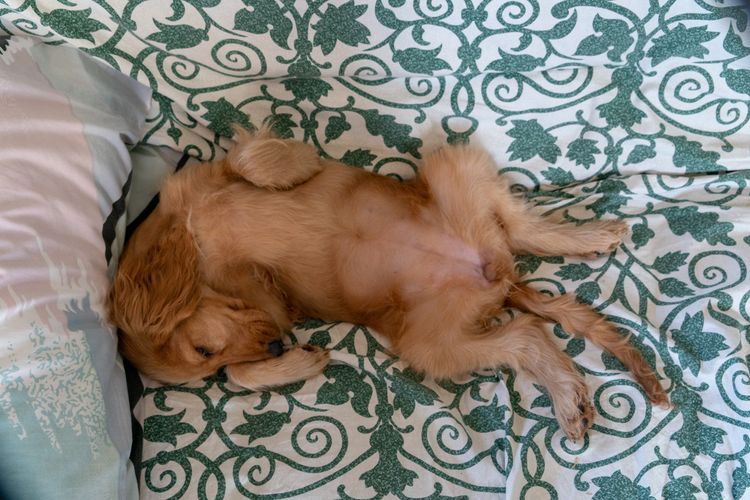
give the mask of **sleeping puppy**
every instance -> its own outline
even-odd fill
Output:
[[[328,360],[327,352],[307,345],[282,351],[280,340],[300,315],[364,324],[387,336],[395,353],[417,370],[437,378],[453,377],[483,368],[505,366],[529,371],[549,392],[561,427],[571,439],[580,438],[593,422],[593,410],[584,380],[569,358],[559,350],[545,329],[547,321],[558,321],[567,332],[587,339],[616,356],[633,374],[652,402],[666,404],[667,396],[641,354],[602,317],[570,296],[550,297],[518,282],[513,254],[590,256],[615,250],[628,227],[620,221],[597,221],[581,225],[563,224],[533,215],[521,201],[511,195],[485,151],[463,146],[441,149],[425,159],[415,180],[404,182],[319,158],[313,146],[276,138],[264,129],[253,135],[240,131],[238,144],[224,160],[186,168],[165,181],[158,207],[137,230],[126,249],[109,295],[110,318],[121,330],[121,351],[141,372],[162,382],[179,383],[207,377],[225,365],[230,380],[249,389],[261,389],[312,377],[323,370]],[[491,321],[505,306],[522,310],[504,325]]]

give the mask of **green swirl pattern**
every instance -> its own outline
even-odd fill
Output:
[[[549,396],[524,374],[489,371],[445,383],[426,380],[392,357],[377,334],[357,326],[308,320],[294,329],[293,340],[329,347],[334,361],[322,377],[266,393],[240,391],[220,377],[177,388],[148,385],[138,408],[145,431],[141,483],[144,498],[481,498],[741,498],[750,496],[750,280],[750,168],[750,42],[747,11],[739,1],[686,0],[616,3],[603,0],[553,1],[361,0],[296,2],[288,0],[76,0],[0,0],[0,29],[76,46],[155,89],[147,142],[177,149],[204,160],[223,154],[234,125],[257,126],[270,117],[278,134],[314,143],[324,156],[387,175],[409,177],[423,155],[442,144],[469,141],[488,147],[506,177],[542,211],[576,221],[613,216],[628,221],[632,233],[614,254],[591,261],[523,256],[517,266],[533,286],[554,293],[573,292],[626,331],[660,375],[676,406],[668,410],[653,408],[616,359],[555,327],[550,332],[585,374],[598,412],[594,426],[582,443],[567,442],[554,419]]]

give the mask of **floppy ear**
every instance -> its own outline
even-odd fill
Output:
[[[226,170],[259,187],[274,190],[284,190],[289,189],[308,180],[323,169],[316,150],[313,146],[298,141],[279,139],[267,128],[263,128],[253,134],[241,128],[235,128],[235,138],[237,143],[229,152],[224,161]]]
[[[126,248],[109,294],[110,319],[129,335],[148,335],[151,341],[159,345],[163,344],[177,325],[195,312],[201,296],[198,251],[193,238],[182,220],[169,217],[165,220],[147,221],[136,233],[131,243],[138,244],[131,248]]]

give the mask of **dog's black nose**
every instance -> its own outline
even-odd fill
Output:
[[[281,341],[279,340],[275,340],[277,341],[270,342],[268,345],[268,349],[270,353],[277,357],[281,356],[283,353],[283,345]]]

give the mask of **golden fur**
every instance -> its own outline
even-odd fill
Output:
[[[441,149],[424,160],[416,179],[405,183],[319,158],[312,146],[276,138],[264,131],[254,135],[241,132],[239,143],[224,160],[184,169],[165,181],[159,205],[136,232],[124,254],[110,293],[110,318],[122,329],[121,350],[142,372],[161,381],[177,383],[208,376],[224,365],[231,381],[255,389],[301,380],[321,372],[329,359],[325,351],[307,346],[291,348],[278,358],[269,353],[268,343],[280,339],[299,315],[366,324],[390,338],[392,349],[414,368],[441,379],[483,368],[503,365],[528,371],[549,390],[560,425],[570,438],[579,438],[594,421],[585,380],[545,331],[546,320],[559,322],[567,332],[586,338],[617,356],[631,371],[654,403],[667,403],[667,397],[649,366],[635,348],[596,312],[567,295],[552,298],[517,282],[513,254],[588,256],[615,250],[628,227],[620,221],[597,221],[578,226],[558,223],[532,214],[502,183],[490,158],[482,150],[463,146]],[[490,319],[506,305],[523,311],[506,324],[496,325]]]

